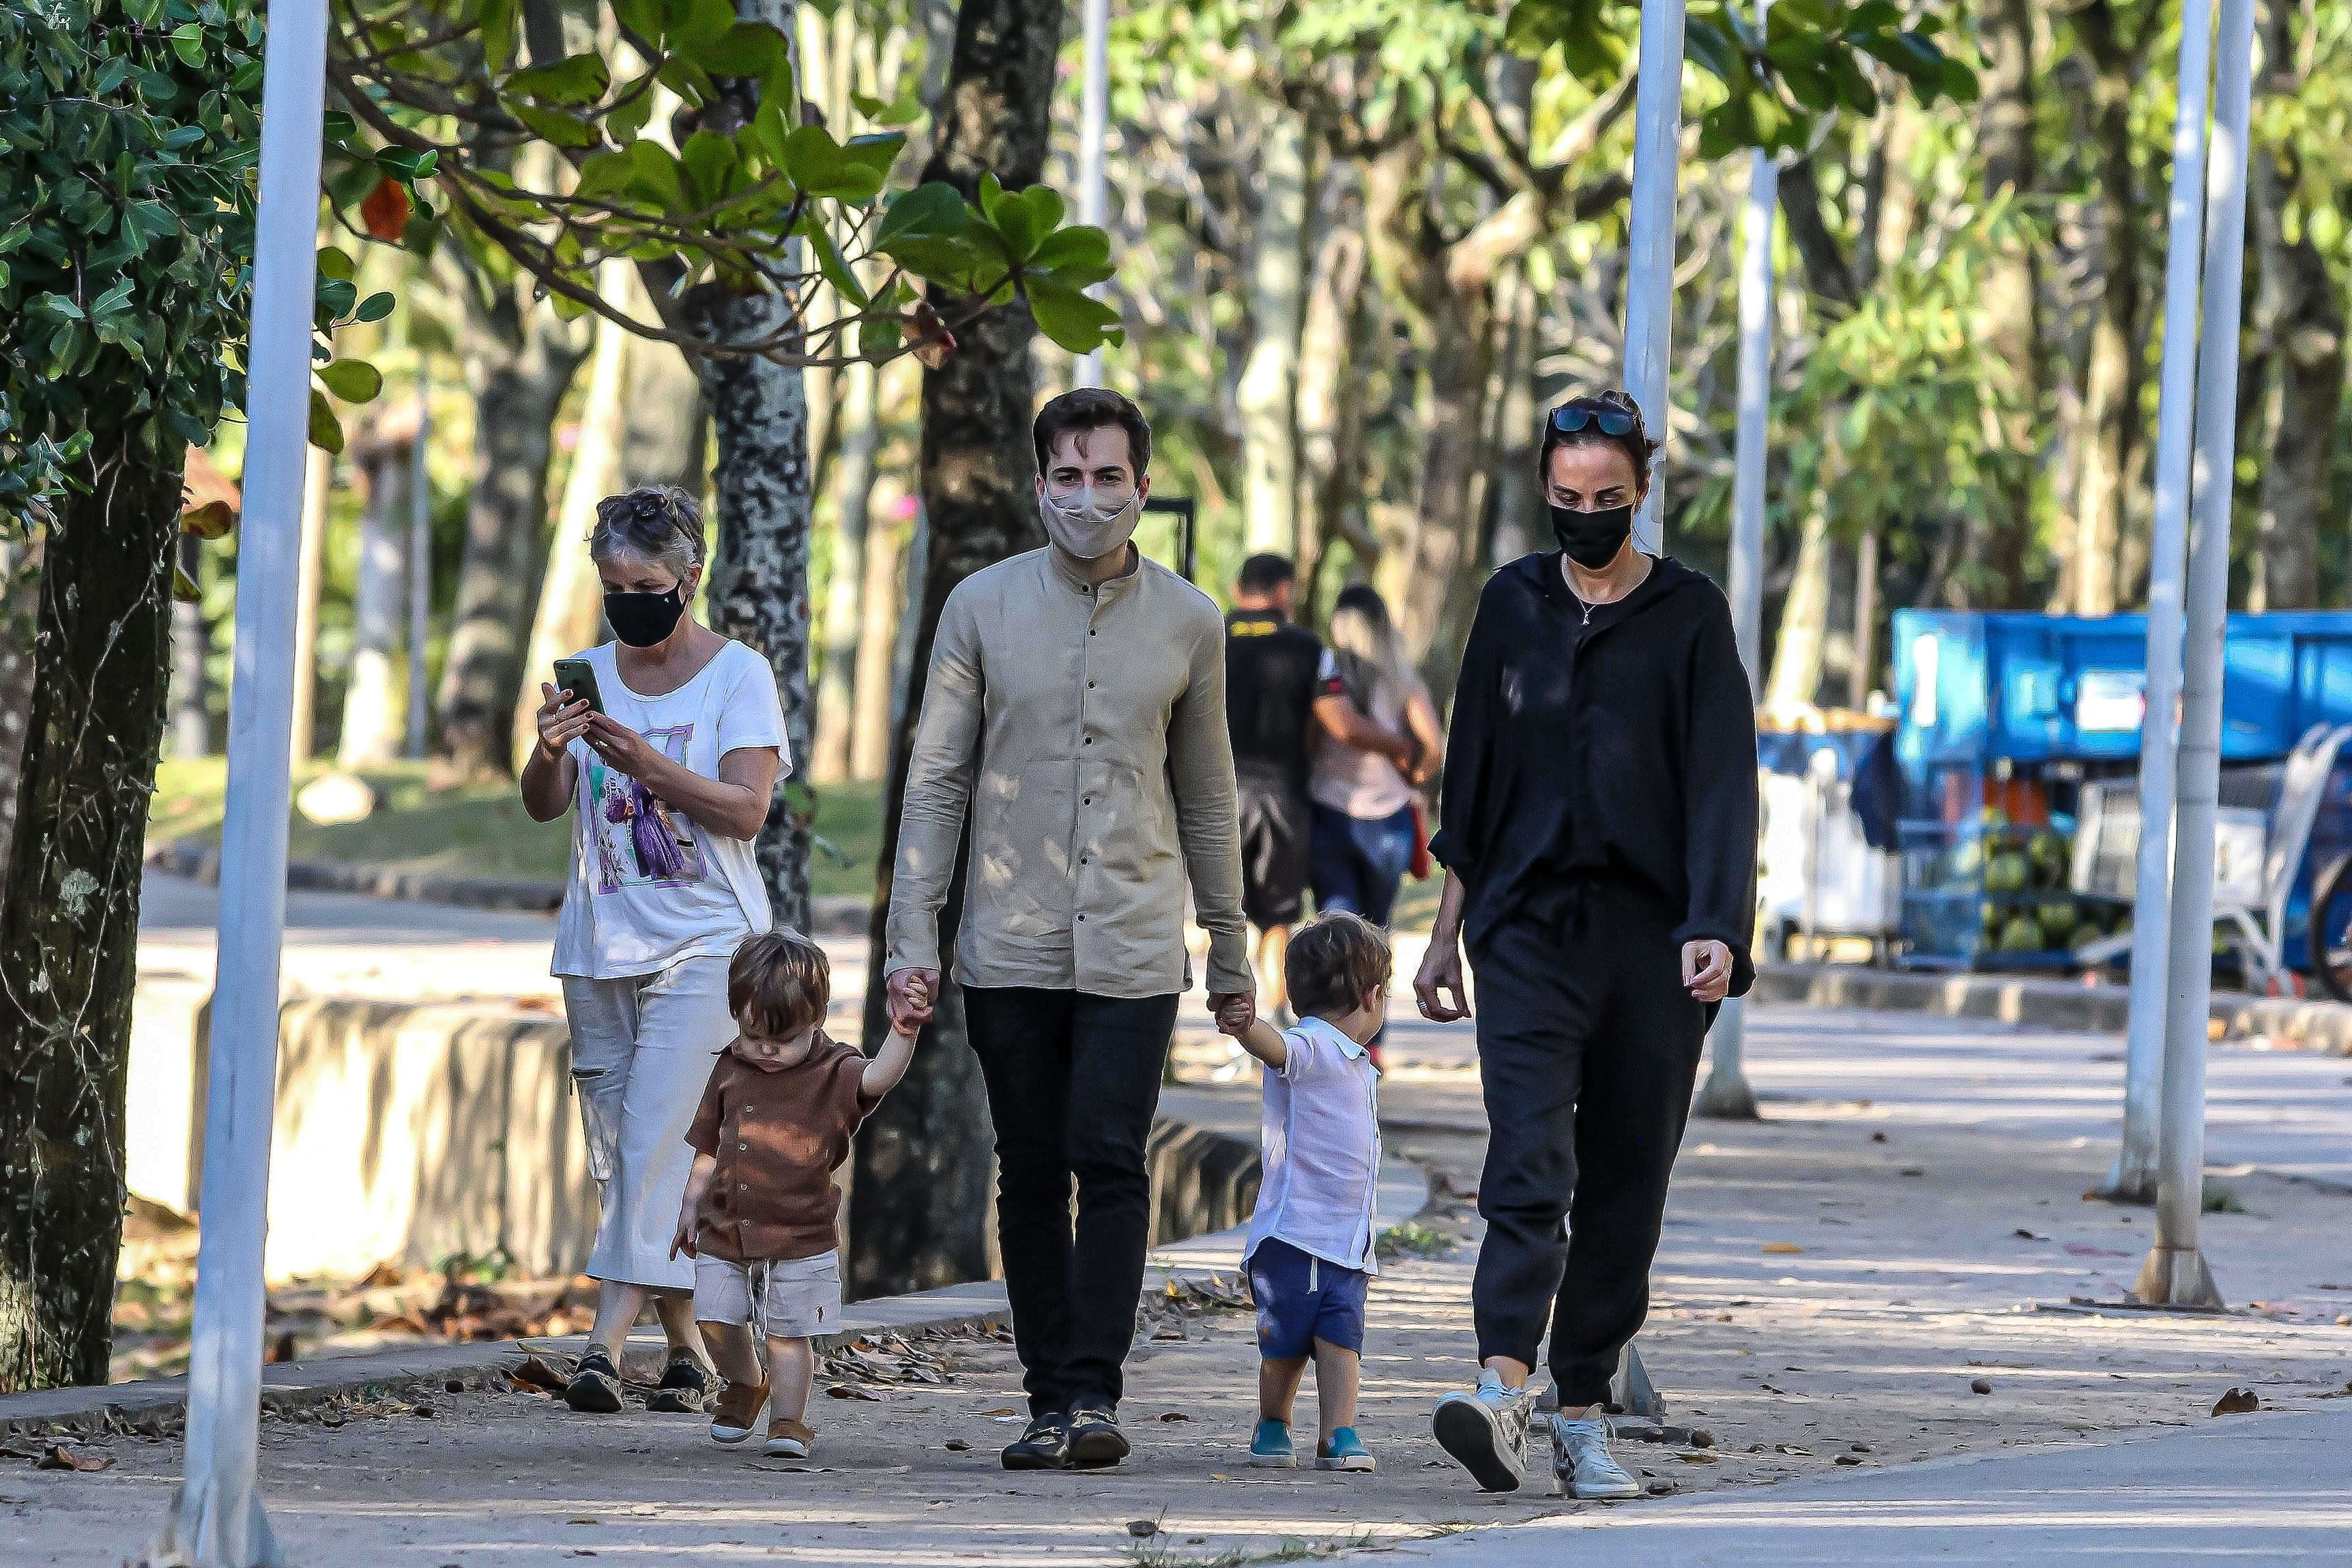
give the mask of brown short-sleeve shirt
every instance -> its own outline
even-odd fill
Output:
[[[819,1256],[838,1247],[836,1218],[842,1194],[832,1174],[847,1159],[854,1132],[879,1101],[863,1094],[864,1054],[819,1033],[810,1055],[797,1066],[771,1069],[746,1061],[730,1049],[720,1054],[686,1140],[698,1153],[716,1156],[716,1170],[698,1209],[698,1250],[734,1261],[788,1260]]]

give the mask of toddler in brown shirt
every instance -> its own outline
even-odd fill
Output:
[[[771,1412],[764,1453],[778,1458],[805,1458],[814,1437],[805,1417],[815,1367],[812,1338],[836,1328],[841,1309],[836,1218],[842,1194],[832,1174],[847,1158],[856,1129],[908,1069],[915,1037],[892,1033],[873,1059],[822,1032],[830,997],[829,965],[821,947],[794,932],[775,931],[748,938],[730,964],[729,1001],[740,1035],[719,1057],[686,1140],[696,1152],[671,1250],[696,1259],[695,1310],[703,1338],[728,1385],[714,1407],[711,1437],[730,1446],[752,1436],[763,1407]],[[765,1339],[764,1368],[753,1332]]]

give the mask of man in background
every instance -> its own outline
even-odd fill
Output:
[[[1288,1024],[1284,965],[1290,931],[1302,915],[1309,866],[1308,735],[1325,654],[1318,637],[1292,622],[1295,573],[1292,562],[1277,554],[1250,555],[1240,569],[1227,621],[1225,708],[1235,767],[1243,871],[1242,909],[1255,933],[1253,963],[1269,1014]]]
[[[1311,816],[1308,794],[1310,730],[1318,724],[1348,745],[1410,764],[1412,744],[1370,721],[1344,693],[1329,654],[1312,632],[1294,624],[1295,569],[1290,559],[1261,552],[1243,562],[1226,623],[1226,715],[1234,761],[1241,839],[1244,915],[1257,932],[1252,957],[1269,1014],[1289,1023],[1283,967],[1291,927],[1300,920],[1309,877]]]

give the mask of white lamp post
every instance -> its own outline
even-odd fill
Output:
[[[307,434],[322,121],[325,0],[278,0],[269,10],[247,405],[249,422],[238,566],[216,973],[200,1205],[201,1235],[192,1328],[184,1478],[150,1561],[201,1568],[261,1568],[284,1562],[256,1490],[265,1300],[263,1270],[269,1152],[274,1112],[294,679],[293,648]]]

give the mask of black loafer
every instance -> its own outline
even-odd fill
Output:
[[[1114,1466],[1130,1455],[1131,1447],[1110,1409],[1098,1406],[1082,1406],[1071,1412],[1068,1445],[1070,1467],[1079,1468],[1095,1468]]]
[[[702,1414],[708,1410],[713,1391],[713,1373],[689,1352],[674,1352],[655,1392],[647,1397],[646,1407],[650,1412]]]
[[[562,1396],[567,1405],[576,1412],[607,1414],[622,1410],[622,1384],[611,1354],[603,1346],[592,1344],[578,1361]]]
[[[1058,1413],[1049,1413],[1033,1418],[1020,1438],[1006,1447],[1002,1453],[1003,1467],[1008,1470],[1065,1469],[1070,1466],[1071,1430],[1066,1418]]]

